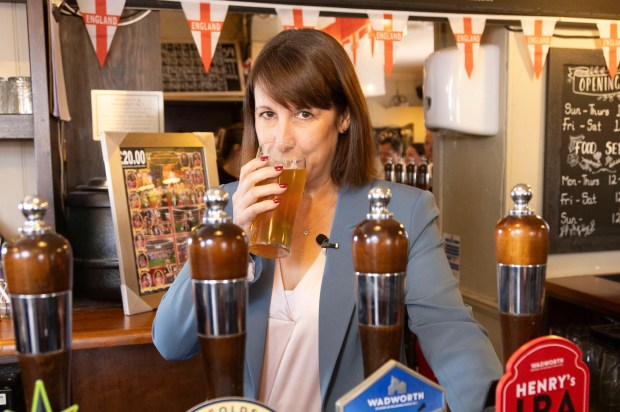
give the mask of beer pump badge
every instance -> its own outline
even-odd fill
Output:
[[[563,338],[555,336],[545,336],[533,340],[522,346],[511,356],[506,365],[506,373],[499,381],[496,391],[496,412],[549,411],[584,412],[589,410],[589,371],[583,361],[581,352],[575,344]]]
[[[441,386],[394,360],[390,360],[377,370],[360,384],[345,395],[336,402],[336,412],[363,412],[386,411],[418,411],[433,412],[446,410],[445,391]]]
[[[241,412],[245,411],[250,412],[275,412],[274,410],[256,401],[248,399],[236,397],[227,397],[225,398],[220,398],[205,402],[190,409],[186,412]]]

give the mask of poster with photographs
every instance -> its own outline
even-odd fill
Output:
[[[180,268],[188,260],[187,247],[187,239],[191,229],[200,223],[205,210],[204,198],[205,188],[204,166],[205,160],[203,154],[191,148],[169,147],[167,148],[134,148],[127,150],[121,150],[121,161],[123,168],[126,193],[129,209],[137,270],[141,295],[168,289],[175,279]]]
[[[191,230],[201,223],[205,211],[204,196],[207,189],[218,184],[214,139],[212,133],[106,133],[102,143],[105,156],[106,172],[110,185],[110,197],[114,206],[113,219],[118,236],[117,249],[121,271],[121,290],[126,314],[143,312],[157,307],[161,298],[175,280],[180,270],[188,260],[188,242]]]

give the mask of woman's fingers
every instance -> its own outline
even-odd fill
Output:
[[[274,209],[279,206],[280,200],[278,194],[277,194],[266,197],[262,197],[257,201],[244,208],[235,209],[234,214],[234,223],[244,229],[247,233],[252,222],[258,215]],[[277,185],[273,185],[277,187],[277,191],[283,193],[286,189],[281,188]]]
[[[241,227],[247,232],[251,223],[259,214],[274,209],[278,204],[277,196],[286,191],[286,186],[277,184],[275,180],[281,173],[281,168],[277,168],[270,166],[266,166],[266,161],[258,158],[252,160],[242,167],[240,173],[240,179],[237,190],[232,198],[233,208],[234,223]]]

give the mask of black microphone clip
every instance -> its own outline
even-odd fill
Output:
[[[336,243],[329,243],[329,239],[326,235],[322,234],[318,234],[316,238],[316,241],[319,246],[326,249],[329,248],[338,249],[340,244]]]

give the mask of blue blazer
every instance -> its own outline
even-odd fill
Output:
[[[483,327],[473,319],[470,308],[464,305],[458,287],[458,283],[451,271],[443,247],[443,240],[436,223],[438,209],[431,193],[403,185],[380,181],[376,181],[364,187],[340,190],[329,239],[333,243],[339,243],[339,249],[328,249],[319,303],[319,360],[320,386],[323,411],[334,411],[336,401],[364,379],[362,354],[355,308],[355,274],[353,268],[351,247],[353,230],[366,216],[369,210],[368,193],[372,186],[379,184],[389,187],[392,192],[392,199],[388,207],[394,214],[394,218],[405,226],[409,239],[409,245],[405,301],[410,319],[410,328],[417,335],[424,355],[442,386],[446,389],[448,403],[452,411],[474,412],[482,410],[490,383],[502,376],[502,368]],[[187,263],[159,305],[152,329],[153,341],[163,357],[170,360],[186,359],[199,353],[189,267]],[[249,288],[249,306],[247,317],[245,396],[256,399],[260,384],[274,271],[274,259],[255,257],[255,278]],[[232,195],[236,189],[236,183],[223,186]],[[228,204],[228,213],[232,214],[232,206]]]

